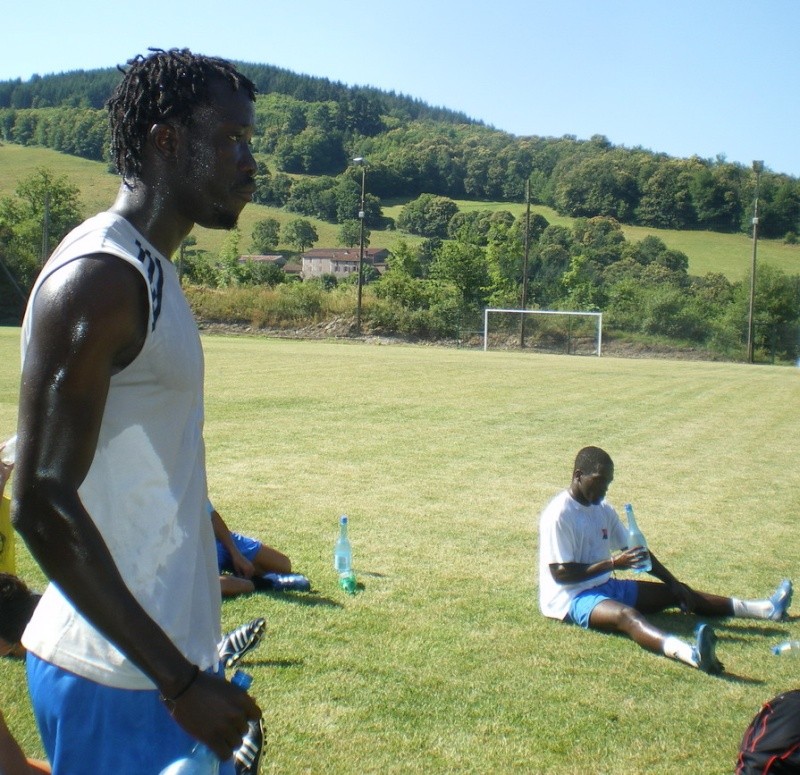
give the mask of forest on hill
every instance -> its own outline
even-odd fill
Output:
[[[429,106],[408,96],[340,84],[263,65],[239,65],[258,86],[253,150],[258,162],[256,203],[297,217],[287,223],[268,216],[255,224],[250,252],[267,253],[289,243],[300,254],[319,239],[310,218],[340,226],[340,244],[355,246],[363,223],[366,242],[388,228],[414,236],[395,244],[385,275],[366,267],[363,321],[365,331],[425,338],[459,338],[478,327],[484,307],[549,309],[604,311],[607,335],[678,342],[723,357],[741,358],[748,331],[748,287],[716,271],[699,278],[689,274],[688,257],[653,236],[634,244],[626,240],[621,223],[666,229],[748,233],[758,185],[759,236],[795,244],[800,230],[800,180],[765,169],[761,174],[723,159],[675,158],[643,149],[613,146],[605,137],[518,137],[493,129],[462,114]],[[355,278],[330,275],[297,284],[275,267],[240,261],[240,233],[235,229],[217,256],[196,249],[189,240],[180,253],[187,293],[199,317],[281,328],[352,315]],[[40,146],[108,164],[107,121],[103,105],[120,75],[112,68],[0,83],[0,140],[24,146]],[[18,186],[16,196],[0,199],[0,264],[22,290],[29,286],[40,262],[43,228],[52,246],[79,219],[78,188],[44,169]],[[761,357],[794,362],[800,354],[800,277],[765,265],[758,275],[754,347]],[[501,208],[527,200],[574,220],[570,226],[551,224],[539,213],[528,220]],[[454,199],[494,204],[461,211]]]
[[[410,97],[367,87],[351,87],[322,78],[296,74],[273,66],[241,63],[240,67],[258,86],[256,151],[264,157],[261,200],[330,220],[332,210],[318,205],[311,213],[305,196],[290,195],[298,174],[330,178],[315,183],[316,199],[327,199],[355,156],[368,159],[371,195],[383,200],[411,198],[424,193],[460,199],[521,202],[528,182],[532,199],[570,217],[611,217],[622,223],[665,228],[733,232],[750,230],[756,180],[751,169],[721,159],[676,158],[644,149],[613,146],[603,135],[580,141],[574,137],[519,137],[488,127],[458,112],[432,107]],[[107,129],[103,105],[121,74],[115,68],[0,82],[0,139],[23,145],[34,144],[95,160],[107,159]],[[759,178],[759,229],[762,237],[796,239],[800,226],[800,179],[767,170]]]

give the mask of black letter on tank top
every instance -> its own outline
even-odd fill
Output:
[[[136,244],[139,249],[138,259],[143,265],[148,281],[153,311],[153,320],[151,330],[155,330],[157,321],[160,314],[163,288],[163,273],[161,263],[158,257],[154,258],[148,250],[144,249],[137,239]]]

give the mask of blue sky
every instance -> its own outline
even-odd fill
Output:
[[[114,7],[106,0],[85,0],[64,4],[62,0],[36,0],[13,4],[0,25],[0,80],[72,70],[114,66],[152,46],[166,48],[178,46],[242,61],[268,64],[349,84],[371,85],[451,108],[517,135],[576,136],[582,140],[601,133],[616,145],[639,146],[676,156],[723,157],[749,166],[754,159],[764,160],[767,168],[800,177],[800,0],[495,0],[483,4],[468,0],[406,0],[390,3],[343,0],[250,0],[229,4],[199,0],[139,0]]]

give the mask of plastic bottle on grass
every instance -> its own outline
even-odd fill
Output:
[[[772,653],[775,655],[800,656],[800,640],[789,640],[772,647]]]
[[[340,575],[352,572],[352,554],[351,545],[348,536],[348,516],[342,515],[339,520],[340,528],[339,535],[335,543],[334,552],[334,568]]]
[[[634,516],[632,505],[628,502],[624,507],[628,523],[628,548],[641,547],[646,551],[646,559],[635,566],[633,570],[638,573],[651,571],[652,565],[650,555],[645,538],[638,526]]]
[[[159,775],[218,775],[220,768],[220,761],[214,753],[204,744],[197,742],[192,749],[189,755],[173,762],[163,769]],[[231,683],[245,690],[249,689],[252,683],[252,677],[248,674],[241,670],[237,670],[231,678]]]

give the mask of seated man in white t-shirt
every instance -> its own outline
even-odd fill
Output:
[[[708,673],[719,673],[724,668],[715,655],[716,636],[708,624],[699,624],[694,644],[659,630],[644,615],[674,607],[704,616],[734,616],[778,621],[784,618],[791,602],[793,585],[786,579],[769,599],[746,601],[693,590],[670,573],[651,552],[652,574],[661,582],[612,579],[613,571],[631,569],[645,559],[647,548],[627,546],[627,530],[605,497],[614,475],[614,465],[609,455],[599,447],[585,447],[576,455],[570,487],[554,497],[542,513],[539,527],[540,549],[539,593],[541,611],[546,616],[597,630],[623,633],[645,649],[676,659]]]

